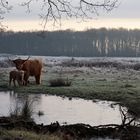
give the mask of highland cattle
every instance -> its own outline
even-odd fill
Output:
[[[24,79],[25,81],[25,85],[27,85],[29,77],[30,76],[34,76],[35,78],[36,84],[40,84],[41,82],[41,78],[42,64],[42,60],[40,59],[29,60],[30,57],[29,56],[26,60],[20,59],[16,59],[11,61],[15,64],[15,65],[18,70],[22,70],[25,71]]]

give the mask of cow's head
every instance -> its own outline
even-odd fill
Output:
[[[24,65],[26,61],[28,61],[30,57],[29,56],[26,60],[20,59],[11,60],[15,65],[18,70],[22,70],[23,66]]]

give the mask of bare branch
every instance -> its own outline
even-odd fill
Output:
[[[8,13],[12,8],[12,6],[10,6],[8,1],[6,0],[0,0],[0,30],[3,29],[5,29],[7,27],[2,24],[2,20],[4,19],[4,14]]]
[[[136,118],[131,116],[128,112],[128,110],[126,110],[126,109],[121,107],[120,105],[119,107],[121,115],[122,121],[121,127],[123,127],[123,128],[127,126],[131,125],[131,123],[136,121]]]
[[[43,0],[41,4],[42,6],[42,12],[40,15],[40,19],[41,17],[43,27],[45,28],[48,22],[48,21],[52,21],[53,25],[58,24],[62,25],[61,24],[61,22],[62,18],[67,19],[71,18],[75,18],[77,19],[79,18],[83,20],[87,19],[91,19],[92,18],[96,15],[99,15],[99,10],[101,9],[107,11],[107,12],[112,10],[113,9],[117,6],[118,0],[81,0],[78,1],[74,0]],[[39,1],[37,0],[25,0],[24,4],[23,2],[22,5],[27,7],[27,11],[30,12],[30,6],[33,1]]]
[[[27,12],[30,12],[30,5],[33,0],[29,0],[21,4],[21,6],[26,6],[27,8]]]

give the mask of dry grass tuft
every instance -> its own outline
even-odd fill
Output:
[[[55,78],[57,79],[53,79],[49,81],[50,86],[52,87],[65,86],[71,86],[71,82],[72,83],[68,78],[64,79],[66,78]]]

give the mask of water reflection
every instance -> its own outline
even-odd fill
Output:
[[[119,108],[119,106],[115,106],[114,108],[110,107],[110,102],[105,102],[101,101],[97,102],[94,102],[90,100],[86,100],[73,98],[72,100],[69,100],[69,98],[65,98],[54,96],[42,94],[19,94],[12,92],[0,92],[0,100],[1,98],[0,107],[0,114],[1,116],[5,116],[9,115],[9,111],[10,109],[15,107],[16,106],[22,107],[22,106],[27,99],[32,101],[32,105],[33,109],[34,112],[32,117],[33,117],[36,122],[36,123],[40,123],[49,124],[57,121],[61,124],[68,123],[66,124],[83,123],[93,125],[115,124],[121,124],[121,118]],[[45,114],[40,117],[38,115],[38,111],[41,111]]]

